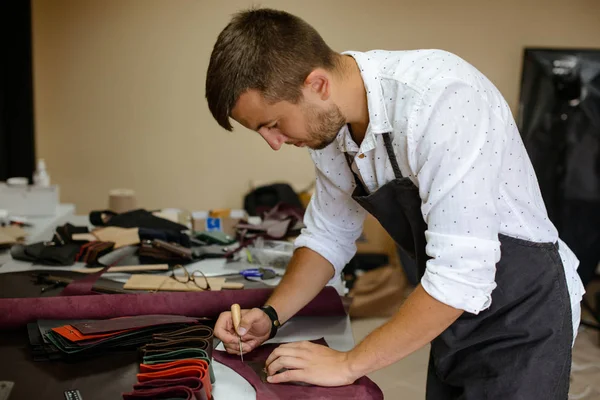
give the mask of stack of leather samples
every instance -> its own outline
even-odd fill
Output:
[[[212,365],[213,341],[213,330],[209,326],[197,325],[170,332],[155,333],[151,342],[141,347],[140,352],[141,362],[137,376],[138,381],[133,387],[133,391],[123,394],[123,400],[152,399],[168,399],[207,400],[212,399],[212,386],[215,382],[215,378]]]
[[[107,352],[129,351],[137,349],[153,340],[154,335],[163,334],[198,325],[198,319],[176,315],[143,315],[141,316],[125,317],[103,320],[76,320],[72,321],[50,320],[38,320],[37,322],[28,324],[28,333],[34,361],[62,360],[73,361],[100,355]]]

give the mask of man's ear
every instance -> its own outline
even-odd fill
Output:
[[[317,96],[324,101],[328,100],[331,94],[330,79],[330,75],[323,69],[317,68],[310,73],[305,80],[305,86],[308,90],[313,96]]]

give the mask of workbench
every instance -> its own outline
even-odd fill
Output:
[[[63,392],[70,389],[80,390],[84,400],[118,398],[122,392],[130,391],[136,381],[135,375],[138,371],[139,360],[136,353],[110,354],[71,364],[60,361],[52,362],[34,362],[30,359],[26,329],[24,328],[18,331],[0,332],[0,352],[4,361],[0,364],[0,381],[11,381],[15,383],[10,400],[40,398],[63,398]],[[354,345],[349,316],[340,317],[294,317],[280,329],[277,336],[270,341],[274,343],[324,338],[332,348],[342,351],[350,350]],[[213,366],[216,379],[213,392],[215,400],[255,399],[255,391],[243,378],[227,367],[215,361]],[[28,276],[27,272],[44,270],[59,271],[70,271],[84,266],[80,263],[67,267],[49,267],[8,259],[0,268],[0,281],[15,274],[4,275],[13,272]],[[55,226],[69,222],[75,225],[89,225],[88,217],[67,215],[37,229],[27,242],[50,239]],[[230,272],[243,269],[248,264],[217,262],[208,259],[205,264],[195,263],[195,268],[199,268],[208,275],[216,275],[219,271]],[[106,274],[102,277],[124,282],[128,274]],[[37,296],[34,288],[29,288],[30,296]],[[342,294],[342,287],[335,288]],[[223,349],[220,343],[215,349]],[[0,291],[0,297],[10,297],[3,295]]]

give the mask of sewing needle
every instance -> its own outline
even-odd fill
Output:
[[[243,363],[243,357],[242,344],[241,337],[238,332],[239,326],[241,322],[241,309],[239,305],[234,303],[231,307],[232,318],[235,330],[238,335],[239,339],[239,347],[241,360]]]

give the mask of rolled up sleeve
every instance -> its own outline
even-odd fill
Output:
[[[409,161],[417,179],[421,198],[423,216],[428,225],[426,253],[430,256],[421,283],[423,287],[431,296],[448,305],[475,314],[491,306],[491,294],[495,287],[496,264],[500,258],[498,202],[500,198],[499,189],[504,133],[502,128],[503,122],[491,109],[486,99],[476,88],[457,80],[446,80],[432,85],[423,95],[417,111],[413,114],[409,134]]]
[[[318,253],[330,262],[336,271],[333,280],[338,278],[345,266],[356,253],[356,241],[361,233],[366,211],[352,199],[350,188],[342,188],[329,179],[327,175],[317,168],[315,191],[307,207],[304,218],[305,227],[295,242],[295,248],[306,247]],[[349,175],[347,182],[352,182]],[[349,170],[345,173],[350,174]]]

